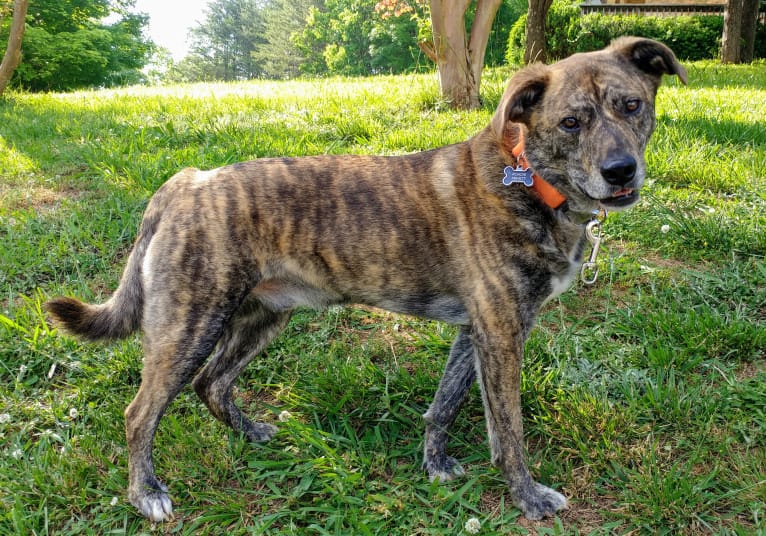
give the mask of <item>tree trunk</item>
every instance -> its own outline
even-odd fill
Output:
[[[742,46],[740,52],[740,58],[741,62],[746,63],[752,62],[754,58],[755,42],[755,37],[760,5],[760,0],[744,0],[741,37]]]
[[[452,107],[460,109],[471,109],[479,107],[479,86],[486,48],[492,23],[502,0],[478,0],[474,19],[469,37],[466,33],[465,14],[472,0],[431,0],[430,6],[434,46],[442,96]]]
[[[472,96],[476,94],[476,106],[478,106],[478,93],[470,70],[466,33],[464,23],[464,19],[470,0],[431,0],[431,14],[434,45],[436,53],[440,85],[442,96],[453,108],[466,109],[473,107]]]
[[[473,77],[476,83],[477,93],[478,100],[478,90],[480,86],[481,75],[484,65],[486,49],[494,20],[498,10],[501,5],[503,0],[478,0],[476,11],[470,32],[469,45],[469,56]]]
[[[726,6],[724,14],[724,24],[722,42],[721,61],[724,63],[740,63],[740,56],[742,31],[743,15],[745,0],[728,0]]]
[[[546,50],[546,40],[545,29],[547,14],[553,0],[529,0],[529,4],[526,22],[526,43],[524,60],[526,64],[537,62],[545,63],[547,59]]]
[[[21,47],[22,39],[25,27],[25,22],[28,0],[14,0],[12,19],[8,45],[0,65],[0,95],[2,95],[15,70],[18,66],[21,60]]]

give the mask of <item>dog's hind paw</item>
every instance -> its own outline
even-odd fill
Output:
[[[456,478],[464,476],[465,472],[458,460],[450,456],[442,456],[437,459],[426,459],[423,463],[423,467],[427,472],[429,477],[429,481],[433,482],[437,479],[441,482],[451,481]]]
[[[129,500],[139,511],[143,515],[153,522],[161,522],[169,520],[173,517],[173,512],[172,503],[167,493],[167,487],[158,483],[161,489],[151,490],[145,489],[138,493],[129,493]]]
[[[517,494],[514,498],[514,505],[521,510],[526,518],[530,520],[538,520],[546,517],[555,515],[557,511],[568,508],[568,502],[565,496],[552,489],[534,481],[530,487]]]

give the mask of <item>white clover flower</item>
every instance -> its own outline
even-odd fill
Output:
[[[69,416],[70,420],[76,420],[79,415],[79,413],[77,409],[73,407],[69,411]]]
[[[15,449],[15,450],[11,452],[11,456],[15,459],[17,459],[17,460],[23,457],[23,451],[20,449]]]
[[[118,504],[119,500],[120,499],[116,496],[115,496],[111,499],[110,504],[110,506],[115,506]]]
[[[481,528],[481,524],[479,520],[474,517],[470,517],[466,522],[464,526],[465,531],[469,534],[477,534]]]
[[[291,415],[287,410],[283,411],[279,414],[278,419],[281,422],[287,422],[291,417]]]
[[[665,224],[661,226],[661,231],[663,234],[667,234],[670,230],[670,225],[666,224]]]
[[[0,414],[0,424],[5,424],[10,422],[11,420],[11,415],[7,413],[2,413],[4,414]]]

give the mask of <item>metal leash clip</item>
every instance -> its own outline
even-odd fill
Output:
[[[588,241],[592,245],[592,250],[589,259],[581,266],[581,281],[587,285],[592,285],[596,282],[599,272],[597,264],[597,258],[599,251],[602,238],[602,230],[601,225],[607,214],[606,209],[601,209],[596,213],[592,219],[587,222],[585,230],[585,234]]]

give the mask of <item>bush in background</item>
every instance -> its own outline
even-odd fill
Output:
[[[613,39],[622,35],[634,35],[659,40],[671,47],[679,59],[690,61],[715,58],[719,56],[721,38],[723,27],[723,18],[719,15],[659,17],[634,15],[626,16],[614,16],[594,13],[580,17],[580,29],[577,39],[578,51],[593,50],[604,47]]]
[[[566,0],[553,1],[547,17],[547,49],[550,60],[560,59],[577,52],[586,52],[602,48],[615,38],[624,35],[632,35],[655,39],[669,45],[681,60],[691,61],[718,58],[723,25],[722,15],[703,15],[666,17],[631,15],[609,15],[598,13],[583,15],[578,5]],[[524,55],[526,16],[522,16],[510,30],[506,59],[510,64],[520,64]],[[764,57],[763,35],[766,31],[763,24],[758,26],[759,36],[756,41],[756,57]]]

